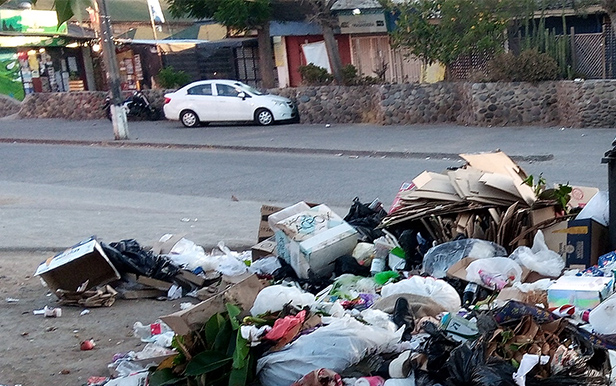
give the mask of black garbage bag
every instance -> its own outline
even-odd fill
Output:
[[[143,249],[135,239],[128,239],[108,244],[102,243],[100,244],[112,263],[120,273],[131,273],[169,282],[174,278],[180,269],[170,260],[163,256],[154,254],[153,252]]]
[[[370,276],[370,267],[359,264],[357,260],[353,256],[349,255],[344,255],[336,259],[334,272],[336,277],[337,277],[343,274],[353,274],[353,275],[366,277]]]
[[[374,209],[370,208],[369,204],[365,204],[361,203],[358,197],[354,197],[352,205],[348,213],[344,218],[344,220],[355,228],[359,234],[359,241],[373,243],[374,240],[384,235],[384,234],[380,229],[376,229],[381,222],[381,221],[387,214],[381,205]]]
[[[424,256],[432,245],[431,240],[425,239],[417,230],[411,229],[403,230],[398,237],[398,241],[405,254],[406,263],[405,270],[409,270],[418,269],[422,264]]]
[[[446,368],[449,374],[445,383],[448,385],[457,386],[515,386],[516,384],[511,375],[517,370],[508,362],[492,358],[486,362],[485,353],[485,345],[479,343],[473,346],[467,342],[454,349],[451,354],[446,363]]]

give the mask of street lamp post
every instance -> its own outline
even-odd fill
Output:
[[[111,93],[112,102],[110,107],[115,140],[125,140],[129,139],[126,111],[121,107],[123,100],[121,90],[119,67],[117,62],[110,20],[107,10],[105,0],[96,0],[96,4],[100,17],[101,43],[103,50],[103,57],[106,69],[108,82]]]

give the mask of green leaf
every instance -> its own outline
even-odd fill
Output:
[[[211,317],[206,323],[204,327],[205,331],[205,335],[206,341],[209,346],[213,346],[216,339],[222,327],[225,325],[226,321],[223,316],[219,312]]]
[[[172,369],[168,368],[159,371],[155,371],[149,374],[148,381],[150,386],[162,386],[173,385],[184,379],[179,377],[173,373]]]
[[[235,330],[239,329],[240,325],[240,323],[237,318],[240,314],[242,310],[238,307],[232,304],[228,303],[225,303],[229,316],[230,320],[234,330]]]
[[[58,27],[63,23],[69,20],[74,14],[72,7],[72,3],[76,2],[76,0],[54,0],[54,6],[58,19]]]
[[[233,331],[230,321],[225,321],[224,325],[220,329],[214,341],[212,348],[217,351],[222,352],[225,350],[229,343],[232,339]]]
[[[192,376],[198,376],[220,368],[228,364],[232,359],[224,354],[216,351],[205,351],[196,355],[188,364],[185,371],[185,375]]]
[[[249,366],[244,366],[241,368],[233,368],[230,373],[228,386],[242,386],[246,384],[248,378],[248,374]]]
[[[235,350],[233,354],[233,369],[240,369],[247,366],[247,359],[249,355],[250,349],[249,345],[247,340],[242,337],[241,333],[237,332],[236,345]]]

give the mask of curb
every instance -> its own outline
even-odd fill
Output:
[[[319,149],[280,147],[246,146],[232,145],[188,144],[153,143],[149,142],[105,141],[75,140],[35,139],[0,138],[0,143],[42,144],[47,145],[67,145],[127,148],[149,148],[172,149],[203,150],[222,150],[256,152],[268,152],[302,154],[316,154],[355,157],[393,158],[408,159],[429,159],[433,158],[442,159],[463,160],[456,153],[383,151],[328,149]],[[508,155],[511,159],[517,162],[541,162],[553,160],[554,154],[545,155]]]

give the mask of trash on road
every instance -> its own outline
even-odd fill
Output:
[[[41,264],[37,273],[64,304],[85,306],[99,301],[113,290],[124,300],[148,297],[178,300],[178,310],[151,323],[134,322],[134,337],[148,343],[141,352],[117,353],[109,367],[111,379],[102,381],[109,385],[196,383],[207,379],[230,385],[296,386],[339,385],[427,385],[613,385],[616,381],[616,347],[614,278],[616,253],[606,249],[606,222],[600,222],[608,204],[596,189],[559,184],[550,189],[541,176],[529,176],[503,152],[460,155],[467,163],[442,173],[424,171],[401,187],[388,212],[378,198],[364,204],[356,197],[344,218],[323,204],[309,204],[303,201],[287,207],[263,206],[256,245],[246,252],[232,251],[222,242],[211,252],[180,235],[165,234],[148,251],[132,239],[103,245],[92,238]],[[584,205],[592,208],[592,213],[576,218]],[[101,294],[85,297],[106,287]]]

